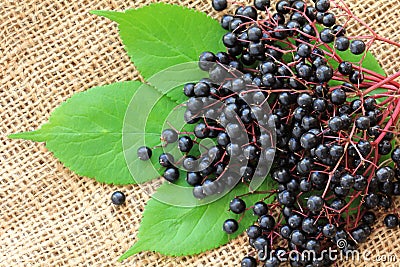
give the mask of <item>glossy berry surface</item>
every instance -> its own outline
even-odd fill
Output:
[[[254,4],[255,8],[259,10],[264,11],[268,8],[270,7],[270,0],[254,0]]]
[[[137,151],[137,155],[139,159],[145,161],[150,159],[152,155],[152,151],[149,147],[143,146],[141,147],[139,147]]]
[[[325,12],[329,10],[330,6],[330,1],[328,0],[319,0],[315,1],[315,7],[317,11],[321,12]]]
[[[319,196],[311,196],[307,201],[307,207],[310,211],[314,212],[318,212],[322,210],[324,203],[323,199]]]
[[[268,207],[266,203],[261,201],[256,203],[255,202],[253,209],[254,214],[260,217],[260,216],[265,215],[269,214],[268,213]]]
[[[126,197],[124,193],[120,191],[116,191],[114,192],[113,192],[111,196],[111,200],[114,205],[121,205],[125,203],[126,199]]]
[[[242,199],[238,198],[235,198],[230,202],[229,207],[232,212],[236,214],[240,214],[244,212],[246,208],[246,204]]]
[[[179,170],[176,168],[172,167],[165,169],[163,176],[166,180],[172,183],[173,182],[177,181],[177,180],[179,177]]]
[[[186,178],[187,183],[190,185],[194,186],[201,185],[203,178],[200,174],[201,173],[195,172],[188,172]]]
[[[173,165],[174,161],[174,159],[172,155],[168,153],[162,153],[159,157],[159,164],[163,167],[169,167]]]
[[[221,11],[227,8],[227,0],[212,0],[212,7],[217,11]]]
[[[350,45],[350,50],[353,54],[358,55],[363,54],[366,48],[366,47],[364,42],[360,40],[353,40]]]
[[[273,229],[276,223],[274,217],[270,215],[261,215],[263,216],[259,217],[258,222],[260,227],[265,230],[269,230],[269,231]]]
[[[231,234],[235,233],[238,229],[238,222],[234,219],[227,219],[223,224],[223,229],[227,234]]]
[[[167,144],[176,142],[178,139],[178,135],[176,131],[171,129],[167,129],[163,131],[161,135],[161,139],[165,141]]]
[[[351,71],[352,73],[353,68],[351,63],[346,61],[344,61],[340,63],[338,69],[339,72],[344,75],[350,75]]]
[[[384,223],[387,228],[396,228],[399,224],[399,220],[397,215],[393,214],[390,214],[386,215],[384,219]]]
[[[350,42],[348,38],[343,36],[339,37],[335,40],[335,48],[340,51],[346,51],[350,46]]]
[[[246,256],[248,257],[244,257],[241,262],[241,267],[257,267],[257,263],[256,259],[250,256]]]
[[[179,150],[182,152],[189,152],[193,146],[193,142],[191,138],[188,136],[183,136],[179,138],[178,143]]]

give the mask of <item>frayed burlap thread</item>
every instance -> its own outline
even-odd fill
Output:
[[[121,263],[117,262],[118,257],[135,242],[142,213],[153,187],[126,186],[122,189],[127,195],[127,205],[117,207],[110,204],[109,195],[119,187],[101,184],[91,179],[77,176],[63,166],[45,147],[43,143],[7,139],[8,134],[35,129],[47,121],[52,111],[73,94],[100,85],[129,80],[142,80],[126,54],[119,37],[116,24],[106,19],[89,14],[89,10],[122,10],[146,5],[154,1],[112,0],[81,1],[21,0],[0,0],[0,112],[1,116],[0,185],[0,266],[161,266],[165,267],[180,266],[238,266],[242,257],[250,251],[244,235],[224,246],[197,256],[179,257],[167,257],[151,252],[140,253]],[[364,19],[380,34],[400,42],[400,2],[396,0],[352,0],[347,2],[355,13]],[[374,229],[370,242],[361,248],[370,250],[371,255],[395,254],[399,260],[394,263],[358,262],[345,262],[340,266],[400,266],[400,251],[399,230],[386,230],[380,222]],[[399,70],[400,49],[382,44],[375,44],[372,51],[389,75]],[[164,1],[174,3],[204,11],[214,17],[219,17],[211,8],[210,0]],[[352,29],[359,34],[363,29]]]

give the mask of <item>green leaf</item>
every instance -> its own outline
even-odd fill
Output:
[[[238,219],[241,215],[236,215],[228,211],[229,207],[229,203],[234,197],[248,192],[248,188],[241,183],[225,196],[216,201],[206,205],[189,208],[168,205],[158,201],[153,198],[148,201],[143,216],[136,244],[121,256],[120,260],[125,259],[134,254],[143,251],[155,251],[165,255],[177,256],[197,254],[220,246],[227,243],[231,239],[235,238],[258,218],[252,214],[252,211],[247,211],[239,225],[239,229],[235,234],[228,236],[222,229],[223,222],[229,218],[234,218]],[[257,194],[253,194],[243,197],[248,207],[253,204],[264,196]],[[267,180],[259,190],[270,190],[272,187],[272,179],[267,178]],[[160,188],[167,186],[164,183]]]
[[[146,81],[156,88],[160,92],[166,95],[173,100],[178,104],[181,104],[187,101],[188,97],[183,94],[183,86],[187,83],[191,82],[196,83],[203,78],[208,78],[209,76],[208,72],[202,71],[198,65],[198,61],[193,61],[172,66],[155,74]]]
[[[46,147],[66,166],[80,175],[94,178],[100,182],[119,184],[130,184],[134,183],[125,162],[122,143],[122,132],[124,116],[131,99],[142,83],[133,81],[131,82],[123,82],[105,86],[95,87],[87,91],[75,94],[53,112],[48,122],[37,131],[13,134],[9,138],[18,138],[40,142],[46,142]]]
[[[162,148],[160,139],[163,129],[170,128],[181,129],[185,124],[183,117],[184,107],[177,108],[177,103],[167,96],[161,93],[148,85],[142,85],[133,97],[126,111],[126,115],[124,119],[123,135],[122,140],[125,157],[128,167],[136,182],[137,183],[143,183],[161,176],[163,169],[159,164],[158,159],[161,153],[168,152],[172,149],[178,146],[172,145]],[[144,145],[153,148],[153,154],[150,161],[142,161],[137,158],[136,152],[139,147]],[[184,131],[193,130],[194,125],[184,126]],[[176,88],[170,92],[176,90],[180,90],[180,88]]]
[[[162,172],[162,168],[157,168],[159,155],[164,151],[160,146],[160,136],[165,124],[169,123],[178,127],[184,124],[182,108],[177,115],[175,111],[177,103],[150,86],[139,82],[124,82],[100,87],[96,87],[84,92],[74,95],[54,111],[48,122],[37,131],[13,134],[9,138],[17,138],[42,142],[46,142],[46,146],[64,165],[80,175],[95,179],[100,182],[115,184],[128,184],[143,183],[159,177]],[[154,148],[152,157],[150,161],[142,161],[137,158],[136,152],[139,147],[144,145]],[[172,94],[178,94],[172,90]],[[175,91],[181,89],[176,87]]]
[[[204,51],[208,51],[217,52],[226,50],[222,43],[221,39],[225,31],[220,26],[218,22],[201,12],[175,5],[171,5],[160,3],[148,5],[141,8],[128,10],[124,12],[104,11],[91,11],[94,14],[106,17],[118,23],[121,38],[128,54],[145,79],[150,77],[160,71],[177,64],[198,60],[199,55]]]

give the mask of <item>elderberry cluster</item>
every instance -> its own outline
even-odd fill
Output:
[[[181,154],[162,153],[159,157],[159,164],[166,168],[163,175],[166,180],[173,183],[177,181],[181,173],[185,173],[187,185],[193,186],[193,195],[198,199],[203,199],[209,196],[220,194],[230,190],[239,182],[250,183],[254,177],[265,177],[268,173],[275,151],[273,147],[275,135],[270,126],[275,124],[269,120],[269,106],[266,100],[268,94],[259,90],[257,86],[252,85],[252,80],[245,75],[233,72],[225,65],[200,61],[199,65],[201,69],[209,72],[211,79],[203,79],[196,83],[189,83],[184,86],[183,93],[189,98],[185,104],[186,110],[184,114],[184,121],[193,127],[193,133],[180,133],[173,129],[167,129],[162,132],[161,139],[165,145],[176,143]],[[143,160],[151,158],[151,148],[141,146],[138,150],[138,157]],[[206,145],[201,142],[206,139],[212,140],[212,145]],[[206,51],[201,57],[206,57],[212,53]]]
[[[184,120],[193,127],[193,132],[180,132],[169,128],[162,132],[161,139],[165,145],[177,143],[181,155],[164,153],[159,156],[159,164],[165,168],[163,176],[168,182],[176,182],[183,173],[188,185],[193,186],[193,195],[199,199],[225,193],[241,181],[253,190],[250,183],[269,174],[276,185],[267,192],[252,192],[260,195],[259,202],[247,207],[243,196],[234,198],[229,205],[230,212],[244,216],[244,212],[253,212],[258,221],[247,229],[248,242],[256,250],[242,260],[242,267],[256,266],[261,263],[265,266],[279,266],[286,258],[292,266],[331,266],[334,262],[321,252],[330,247],[345,253],[368,239],[376,220],[374,209],[392,209],[393,196],[400,195],[400,147],[393,148],[393,126],[385,127],[391,114],[386,99],[381,95],[375,95],[367,89],[378,80],[364,75],[366,70],[340,56],[340,52],[348,51],[355,55],[363,55],[368,47],[362,40],[346,36],[346,28],[332,11],[338,6],[331,0],[315,0],[311,3],[299,0],[277,0],[273,11],[270,0],[254,0],[253,6],[238,6],[234,14],[224,14],[220,24],[227,32],[221,39],[227,50],[214,53],[206,51],[199,56],[199,68],[209,73],[209,78],[184,85],[183,94],[188,97],[185,107]],[[227,219],[221,228],[229,235],[238,231],[240,220]],[[384,223],[389,228],[399,227],[398,215],[394,212],[385,216]],[[137,150],[140,160],[148,160],[152,155],[152,150],[146,146]],[[212,0],[214,10],[221,11],[228,7],[227,0]],[[291,251],[311,251],[310,257],[287,258]],[[204,145],[202,140],[214,140],[213,145]],[[345,241],[346,247],[338,246],[338,241]]]
[[[221,20],[221,26],[228,31],[222,38],[227,51],[214,54],[208,51],[200,55],[200,66],[206,62],[215,62],[243,72],[245,79],[250,81],[262,91],[273,112],[267,119],[276,126],[276,150],[271,177],[276,183],[276,188],[270,191],[276,196],[270,205],[266,203],[271,194],[247,209],[243,198],[234,198],[230,204],[230,210],[238,215],[250,210],[259,217],[257,223],[247,229],[250,246],[255,248],[258,256],[275,249],[275,253],[264,258],[265,266],[279,266],[285,256],[294,250],[300,252],[306,250],[315,252],[314,257],[290,259],[291,266],[330,266],[334,263],[328,258],[321,258],[321,251],[330,247],[336,248],[338,240],[345,240],[348,246],[340,248],[343,253],[366,241],[376,220],[373,210],[380,208],[387,210],[392,207],[393,196],[400,195],[400,148],[393,149],[393,128],[385,129],[388,114],[382,100],[372,94],[363,95],[362,90],[368,87],[371,81],[366,79],[360,66],[343,58],[336,58],[337,51],[349,51],[355,55],[361,55],[368,49],[362,40],[346,37],[346,28],[337,22],[332,10],[332,0],[315,0],[309,5],[304,1],[277,1],[272,13],[269,0],[254,0],[254,6],[239,6],[233,14],[224,14]],[[230,235],[238,230],[238,220],[230,219],[223,224],[223,230]],[[398,227],[399,222],[396,214],[388,214],[383,221],[388,228]],[[214,10],[221,11],[228,7],[227,0],[212,0]],[[242,266],[257,266],[256,255],[249,255],[243,259]],[[391,154],[393,162],[386,161],[381,165],[382,157]],[[286,247],[277,247],[278,242],[283,240]]]

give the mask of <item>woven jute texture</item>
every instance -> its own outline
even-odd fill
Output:
[[[222,247],[197,256],[172,258],[149,252],[140,253],[121,263],[116,259],[134,243],[145,203],[150,198],[145,189],[135,186],[118,187],[101,184],[85,177],[79,177],[67,169],[40,143],[6,139],[8,134],[36,129],[47,120],[54,109],[72,95],[95,86],[121,81],[141,79],[125,52],[119,38],[116,24],[106,19],[89,14],[90,9],[121,10],[147,5],[151,1],[115,0],[81,0],[77,1],[57,0],[0,0],[0,112],[1,116],[0,195],[0,266],[216,266],[238,266],[242,257],[249,251],[244,235]],[[400,0],[346,0],[355,14],[363,18],[380,34],[400,42]],[[397,255],[398,261],[394,263],[362,262],[347,262],[339,265],[354,266],[400,266],[400,230],[386,230],[380,222],[374,229],[370,242],[362,246],[362,250],[369,250],[371,255]],[[375,44],[372,51],[389,74],[399,70],[400,50],[387,45]],[[218,18],[216,13],[212,11],[210,1],[200,0],[166,1],[197,9]],[[110,204],[110,194],[118,188],[127,194],[127,205],[116,207]],[[352,29],[359,34],[363,29]]]

